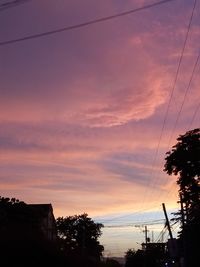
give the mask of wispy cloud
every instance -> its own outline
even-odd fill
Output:
[[[162,169],[165,153],[168,149],[169,137],[185,92],[191,72],[191,67],[196,57],[200,34],[198,16],[195,15],[190,36],[187,44],[179,77],[169,110],[168,116],[155,164],[153,164],[164,116],[169,99],[185,34],[191,3],[185,1],[180,5],[179,1],[172,1],[171,4],[164,5],[105,23],[101,23],[73,31],[1,48],[0,127],[0,167],[1,173],[0,185],[2,192],[29,202],[53,202],[56,214],[86,212],[94,214],[112,213],[141,208],[146,191],[151,198],[145,205],[150,208],[153,202],[157,202],[169,192],[173,182],[164,176]],[[1,29],[2,38],[24,35],[28,33],[46,30],[64,25],[70,25],[144,5],[147,1],[97,1],[86,0],[83,5],[81,1],[58,1],[56,8],[52,0],[48,4],[32,2],[22,8],[30,8],[30,12],[17,12],[12,9],[12,22],[5,14],[0,17],[1,24],[6,26]],[[194,108],[198,105],[200,96],[198,75],[196,75],[189,92],[174,136],[184,132],[194,113]],[[176,201],[174,196],[168,200],[172,203]],[[198,125],[198,117],[193,125]],[[31,19],[37,16],[37,20]]]

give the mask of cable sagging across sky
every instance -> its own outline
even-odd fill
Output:
[[[162,1],[156,2],[152,4],[146,5],[142,7],[137,8],[127,11],[115,14],[110,16],[104,17],[97,19],[92,20],[78,24],[77,24],[70,26],[66,26],[66,27],[53,30],[40,33],[26,36],[18,38],[0,42],[0,46],[10,45],[16,43],[28,40],[39,38],[55,34],[71,30],[73,30],[102,22],[107,21],[131,14],[157,6],[170,2],[174,1],[176,0],[164,0]]]

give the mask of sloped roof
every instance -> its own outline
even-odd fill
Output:
[[[53,215],[53,209],[51,204],[28,204],[28,206],[34,210],[36,212],[42,217],[46,217],[49,212],[51,212]]]

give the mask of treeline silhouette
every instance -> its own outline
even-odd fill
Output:
[[[200,127],[186,132],[185,134],[181,135],[177,138],[177,143],[172,147],[171,151],[167,152],[165,160],[164,171],[169,175],[173,175],[177,176],[177,184],[179,187],[178,194],[179,198],[180,210],[174,214],[173,223],[179,223],[180,229],[177,239],[170,238],[167,243],[164,249],[162,248],[163,244],[148,243],[144,244],[144,249],[135,251],[134,249],[130,249],[127,251],[125,256],[126,260],[125,267],[162,267],[166,266],[171,267],[199,267],[200,265],[199,249],[200,237]]]
[[[200,231],[200,128],[196,128],[185,133],[177,138],[177,143],[172,147],[171,151],[167,152],[165,160],[164,171],[169,175],[173,175],[177,176],[177,184],[179,187],[178,195],[179,193],[179,201],[181,208],[175,215],[174,220],[180,223],[181,227],[179,234],[179,245],[180,256],[183,260],[184,264],[184,267],[200,267],[199,251]]]
[[[120,265],[117,261],[109,259],[102,261],[102,255],[104,248],[99,242],[98,239],[102,234],[101,230],[103,225],[95,222],[85,214],[64,217],[60,217],[55,220],[51,204],[27,204],[14,198],[0,197],[0,266],[7,267],[43,266],[68,267],[119,267]],[[179,186],[180,204],[181,208],[175,215],[175,220],[181,224],[178,239],[175,244],[173,239],[168,241],[168,251],[163,244],[148,243],[148,240],[144,245],[142,250],[135,251],[131,249],[127,251],[125,256],[126,260],[125,267],[161,267],[165,266],[174,267],[199,267],[200,214],[200,129],[194,129],[178,137],[177,144],[172,147],[172,150],[166,153],[164,171],[170,175],[177,175],[177,183]]]
[[[116,267],[121,266],[115,261],[101,261],[102,253],[104,249],[98,240],[101,233],[102,224],[95,223],[87,214],[77,215],[65,217],[60,217],[55,220],[53,214],[50,204],[32,205],[27,204],[14,198],[0,197],[0,266],[7,267],[41,266],[70,267],[101,267],[105,266]]]

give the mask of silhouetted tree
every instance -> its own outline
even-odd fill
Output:
[[[178,176],[177,183],[179,186],[179,192],[182,197],[182,201],[184,208],[184,213],[185,225],[184,229],[182,229],[180,237],[186,240],[186,245],[183,246],[188,253],[187,258],[189,267],[198,266],[199,257],[198,256],[197,245],[200,239],[200,128],[186,132],[184,135],[180,135],[177,139],[178,143],[171,148],[173,149],[165,154],[167,154],[164,170],[167,174],[171,175],[173,174]]]
[[[135,251],[134,249],[129,249],[125,254],[125,267],[145,267],[145,254],[143,250],[139,250]]]
[[[125,263],[125,267],[159,267],[164,266],[164,263],[166,258],[166,254],[164,250],[161,247],[157,246],[152,246],[148,247],[143,250],[140,249],[136,251],[131,249],[130,249],[126,252],[125,257],[126,262]]]
[[[62,250],[64,250],[68,256],[70,254],[71,259],[76,262],[76,266],[80,265],[83,266],[95,266],[100,260],[104,248],[100,244],[98,240],[101,234],[101,229],[103,225],[99,223],[96,223],[84,213],[85,214],[65,217],[61,217],[57,218],[56,223],[57,225],[58,235],[60,239]]]
[[[101,267],[121,267],[122,266],[118,261],[114,259],[108,259],[110,258],[106,259],[106,262],[105,260],[104,264],[101,265]]]
[[[1,240],[5,239],[4,238],[8,241],[9,240],[21,240],[29,238],[30,240],[30,235],[32,235],[32,232],[37,228],[36,225],[36,218],[29,208],[27,204],[14,198],[0,197],[0,230]]]
[[[185,134],[179,136],[177,144],[173,146],[171,151],[167,152],[167,156],[165,159],[166,161],[164,171],[170,175],[174,174],[175,175],[179,175],[178,178],[177,183],[180,187],[179,190],[183,197],[183,202],[187,205],[188,211],[196,206],[200,199],[200,129],[196,129],[189,131]],[[193,219],[192,217],[189,219]]]

